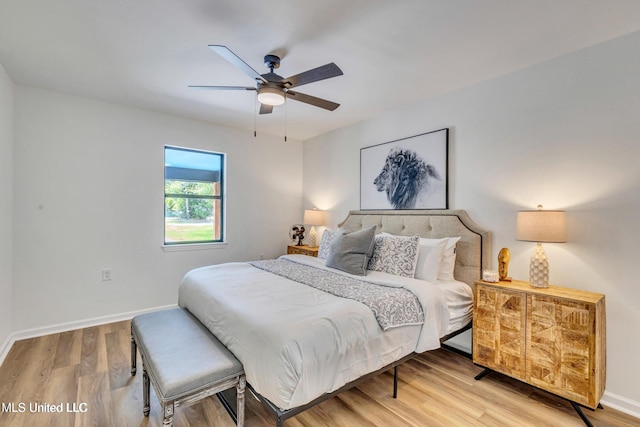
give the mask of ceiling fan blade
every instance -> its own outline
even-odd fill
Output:
[[[219,45],[209,45],[209,48],[225,59],[233,65],[237,67],[254,80],[258,80],[262,82],[267,83],[267,81],[256,71],[246,63],[239,57],[229,49],[225,46]]]
[[[282,80],[282,82],[287,88],[291,88],[326,79],[343,75],[342,70],[334,63],[330,63],[325,65],[309,70]]]
[[[254,91],[258,90],[254,87],[234,86],[204,86],[190,85],[187,87],[191,88],[207,90],[239,90]]]
[[[261,104],[259,114],[271,114],[273,110],[273,106],[264,104]]]
[[[301,93],[289,90],[284,94],[287,98],[312,105],[318,107],[328,110],[332,111],[339,107],[340,104],[323,99],[315,97]]]

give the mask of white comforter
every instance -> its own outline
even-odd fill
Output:
[[[338,297],[253,267],[246,263],[230,263],[194,269],[185,275],[179,293],[179,305],[188,309],[243,363],[248,382],[261,394],[281,409],[288,409],[303,405],[324,394],[335,390],[347,383],[376,370],[414,351],[421,352],[440,347],[439,338],[447,333],[449,316],[446,299],[439,287],[424,281],[369,271],[366,277],[354,276],[369,281],[408,288],[418,296],[425,314],[425,324],[420,326],[402,326],[383,332],[370,309],[359,302]],[[320,259],[299,255],[287,255],[286,257],[321,268],[326,268]]]

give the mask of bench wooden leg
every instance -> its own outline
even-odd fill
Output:
[[[150,383],[149,378],[144,361],[143,359],[143,412],[144,416],[149,416],[150,410]]]
[[[131,375],[135,375],[137,370],[137,345],[134,338],[133,333],[131,333],[130,342],[131,340]]]
[[[241,375],[237,386],[237,427],[244,427],[245,398],[246,379],[244,375]]]
[[[173,418],[174,412],[174,401],[170,401],[168,402],[163,404],[163,426],[166,426],[171,427],[172,425]]]

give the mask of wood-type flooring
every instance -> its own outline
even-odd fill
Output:
[[[124,321],[19,341],[15,343],[0,368],[0,426],[17,427],[45,426],[60,427],[102,426],[115,427],[138,426],[162,426],[162,420],[155,392],[151,391],[151,412],[148,418],[142,415],[141,360],[137,375],[130,377],[130,322]],[[399,394],[397,400],[392,397],[393,376],[391,371],[371,379],[286,421],[285,427],[432,426],[534,426],[579,427],[584,425],[570,404],[563,399],[493,372],[478,382],[473,377],[483,370],[461,354],[444,349],[424,353],[399,367]],[[234,425],[216,397],[210,397],[188,407],[176,408],[175,427],[215,426],[230,427]],[[584,410],[595,426],[640,426],[640,420],[610,408],[594,411]],[[274,427],[274,420],[252,396],[247,394],[246,427]]]

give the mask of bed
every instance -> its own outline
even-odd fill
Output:
[[[395,367],[419,353],[438,348],[441,342],[469,328],[471,323],[472,299],[471,286],[490,265],[490,233],[476,225],[463,210],[414,210],[410,211],[352,211],[338,227],[357,235],[375,229],[377,243],[384,236],[406,236],[405,240],[417,237],[438,241],[456,237],[453,277],[434,278],[427,281],[381,271],[367,271],[364,277],[328,267],[328,259],[289,254],[277,260],[221,264],[199,268],[186,273],[179,291],[179,305],[188,309],[243,363],[250,389],[276,418],[276,425],[281,426],[285,420],[373,375]],[[373,288],[403,296],[402,303],[385,303],[396,300],[383,294],[376,301],[367,294],[363,299],[341,293]],[[403,240],[393,237],[389,241]],[[397,384],[396,370],[394,389]]]

